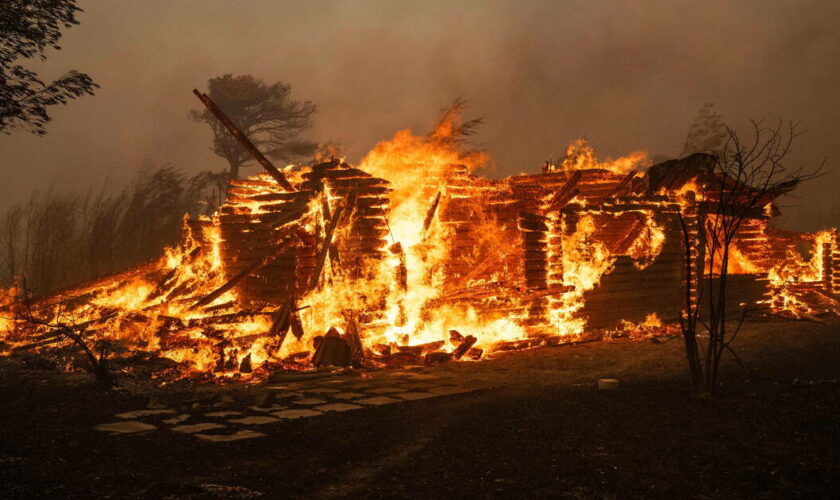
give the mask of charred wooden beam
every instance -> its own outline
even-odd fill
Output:
[[[350,352],[351,364],[355,367],[362,367],[365,362],[365,354],[363,344],[361,340],[360,330],[354,314],[350,313],[344,336],[350,348]]]
[[[467,335],[461,343],[453,350],[452,354],[452,358],[457,360],[461,358],[477,342],[477,338],[471,335]]]
[[[613,197],[622,191],[638,173],[636,170],[631,170],[609,193],[604,198],[604,200],[608,199]]]
[[[442,192],[438,191],[431,205],[428,210],[424,220],[422,231],[422,235],[425,236],[432,222],[438,207],[440,200]]]
[[[548,203],[548,207],[544,212],[544,214],[560,210],[573,198],[580,192],[576,187],[582,177],[582,171],[577,170],[566,183],[552,198]]]
[[[194,89],[193,92],[205,106],[228,130],[237,140],[242,147],[251,154],[270,175],[285,189],[291,192],[296,190],[288,181],[285,177],[254,145],[247,137],[216,105],[208,96]]]
[[[308,285],[309,290],[314,289],[317,285],[321,276],[326,258],[328,254],[331,243],[332,245],[333,236],[339,222],[344,216],[352,211],[355,198],[352,194],[347,199],[344,206],[339,206],[331,218],[327,227],[323,244],[317,255],[316,265]]]

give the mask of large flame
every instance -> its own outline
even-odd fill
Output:
[[[420,347],[450,352],[462,345],[464,336],[474,336],[473,359],[508,345],[529,346],[535,338],[573,339],[585,332],[586,320],[580,313],[586,297],[614,267],[617,257],[629,257],[640,270],[651,264],[661,252],[667,236],[656,207],[677,204],[684,210],[701,200],[690,194],[701,191],[695,179],[669,192],[664,188],[644,206],[621,213],[615,193],[650,162],[641,151],[615,160],[600,160],[585,140],[573,141],[559,165],[546,165],[554,179],[585,170],[603,181],[603,197],[572,196],[568,201],[580,209],[580,218],[565,218],[546,209],[555,192],[544,192],[527,199],[531,212],[511,215],[523,198],[515,198],[513,184],[472,175],[488,161],[487,155],[465,148],[458,115],[450,111],[431,133],[422,136],[405,129],[375,146],[361,161],[357,168],[388,187],[388,207],[382,208],[387,226],[387,247],[376,256],[360,260],[356,272],[348,272],[330,256],[309,285],[299,288],[292,303],[250,302],[236,286],[226,287],[233,277],[226,261],[221,219],[274,217],[270,204],[300,194],[279,191],[270,177],[260,174],[231,187],[227,204],[214,216],[184,221],[184,238],[154,263],[41,300],[30,300],[20,286],[0,291],[0,349],[36,348],[54,342],[62,325],[68,325],[90,340],[105,340],[132,353],[152,353],[179,363],[175,376],[258,378],[276,367],[308,367],[317,338],[333,328],[344,334],[355,324],[365,351],[371,353]],[[814,252],[808,260],[793,251],[771,268],[735,243],[730,249],[730,273],[767,273],[773,289],[773,308],[809,313],[795,286],[824,279],[824,249],[836,244],[836,234],[826,231],[813,236]],[[336,210],[346,200],[340,189],[327,186],[302,202],[300,216],[272,230],[271,234],[294,234],[293,251],[319,245]],[[638,337],[674,331],[653,314],[640,323],[623,322],[618,329]],[[305,336],[273,335],[284,307],[294,306]],[[530,261],[547,262],[545,276],[529,283],[524,235],[533,236]],[[316,167],[284,168],[293,185],[303,186]],[[350,236],[348,226],[337,226],[335,240]],[[468,212],[467,223],[443,214]],[[600,231],[608,225],[620,236],[607,238]],[[763,244],[770,245],[770,236],[761,234]],[[466,229],[470,236],[459,240]]]

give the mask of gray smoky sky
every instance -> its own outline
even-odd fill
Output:
[[[34,188],[85,190],[100,187],[105,180],[118,187],[145,161],[178,166],[186,172],[225,169],[225,161],[209,152],[209,129],[188,119],[189,110],[200,106],[190,89],[203,88],[209,78],[225,73],[245,74],[292,83],[295,98],[312,100],[321,107],[311,134],[315,140],[340,140],[353,163],[378,141],[407,126],[423,133],[431,127],[441,109],[459,96],[470,100],[469,114],[487,119],[477,140],[493,156],[492,177],[536,171],[552,151],[556,156],[570,140],[586,136],[601,156],[615,157],[641,148],[651,155],[679,155],[690,122],[703,102],[714,102],[729,124],[743,128],[750,118],[797,119],[808,132],[796,142],[791,162],[813,167],[826,158],[830,174],[801,188],[799,198],[786,201],[786,225],[807,231],[827,223],[840,224],[839,125],[840,121],[840,1],[510,1],[311,1],[81,0],[80,25],[64,33],[63,50],[50,52],[48,61],[29,65],[51,79],[72,68],[87,72],[102,86],[94,97],[84,97],[55,110],[45,138],[19,131],[0,138],[0,207],[25,199]]]

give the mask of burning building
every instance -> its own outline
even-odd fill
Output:
[[[605,332],[657,332],[676,322],[684,305],[686,272],[704,272],[703,256],[694,254],[682,224],[716,212],[694,192],[714,158],[700,154],[649,166],[640,152],[612,161],[599,161],[585,141],[570,145],[562,162],[545,164],[540,172],[493,180],[474,173],[485,160],[483,154],[459,152],[450,120],[443,120],[428,137],[402,131],[376,146],[356,167],[334,158],[309,166],[277,169],[255,151],[268,173],[229,182],[225,201],[214,215],[185,219],[182,240],[157,260],[41,298],[29,298],[20,286],[0,296],[2,338],[8,350],[43,348],[65,341],[67,330],[108,343],[116,356],[160,357],[175,361],[178,376],[260,376],[275,369],[333,363],[390,366],[421,360],[477,359],[501,350],[555,344]],[[796,317],[840,310],[835,296],[840,290],[840,251],[836,229],[809,235],[779,230],[769,224],[780,212],[770,197],[748,215],[732,246],[733,308],[746,307]],[[346,345],[347,353],[331,360],[326,345]]]

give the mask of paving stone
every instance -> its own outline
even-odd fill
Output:
[[[291,402],[297,405],[317,405],[326,403],[326,401],[322,399],[314,398],[304,398],[302,399],[295,400]]]
[[[401,400],[388,397],[384,396],[379,396],[375,397],[362,399],[358,399],[353,402],[369,405],[381,405],[399,402]]]
[[[226,427],[217,423],[198,423],[196,424],[174,426],[171,430],[178,432],[186,433],[191,434],[213,429],[218,429]]]
[[[380,394],[384,394],[401,392],[405,392],[405,388],[391,387],[377,387],[371,388],[366,390],[367,393]]]
[[[422,373],[409,373],[406,377],[415,380],[435,380],[439,378],[433,375]]]
[[[249,416],[242,418],[237,419],[233,419],[227,420],[231,423],[241,424],[246,425],[261,425],[276,422],[279,420],[276,418],[265,416]]]
[[[124,434],[135,433],[153,430],[157,428],[156,426],[138,421],[124,421],[99,425],[95,427],[98,430],[115,434]]]
[[[171,409],[146,409],[144,410],[138,410],[121,413],[115,415],[116,418],[132,419],[140,417],[156,415],[172,414],[177,412]]]
[[[257,406],[251,406],[248,408],[254,411],[267,413],[270,412],[282,410],[288,408],[287,406],[273,405],[271,407],[265,408]]]
[[[179,415],[162,421],[162,422],[168,425],[174,425],[182,422],[190,418],[192,416],[189,414],[181,414]]]
[[[417,400],[429,398],[439,396],[439,394],[435,394],[427,392],[406,392],[402,393],[391,394],[392,396],[401,398],[407,400]]]
[[[205,414],[207,417],[222,418],[230,416],[235,416],[242,415],[242,412],[234,411],[219,411],[217,412],[213,412]]]
[[[428,391],[437,395],[446,395],[463,393],[472,391],[473,389],[455,386],[441,386],[437,387],[433,387],[428,389]]]
[[[222,435],[195,434],[195,437],[212,442],[226,442],[260,437],[264,437],[265,434],[245,429],[232,434]]]
[[[333,403],[315,407],[312,409],[324,412],[332,411],[339,412],[351,410],[360,409],[364,407],[352,404],[342,403]]]
[[[334,394],[333,397],[337,399],[353,399],[365,396],[366,395],[362,393],[350,392],[342,392],[340,393]]]
[[[428,389],[428,388],[437,386],[440,384],[436,384],[425,382],[413,382],[409,383],[403,384],[403,387],[414,390],[419,389]]]
[[[304,392],[311,394],[329,394],[341,392],[337,389],[325,388],[314,388],[312,389],[305,389]]]
[[[366,382],[366,383],[350,385],[349,386],[345,386],[345,389],[350,390],[364,390],[375,386],[373,384],[372,382]]]
[[[270,390],[281,391],[287,391],[291,389],[290,385],[284,384],[269,384],[264,387],[264,389]]]
[[[310,417],[319,415],[323,415],[321,412],[308,409],[290,409],[274,413],[272,414],[275,416],[282,419],[293,419]]]
[[[277,400],[297,398],[301,397],[304,395],[300,392],[291,392],[286,391],[282,392],[278,392],[275,396],[276,401]]]

